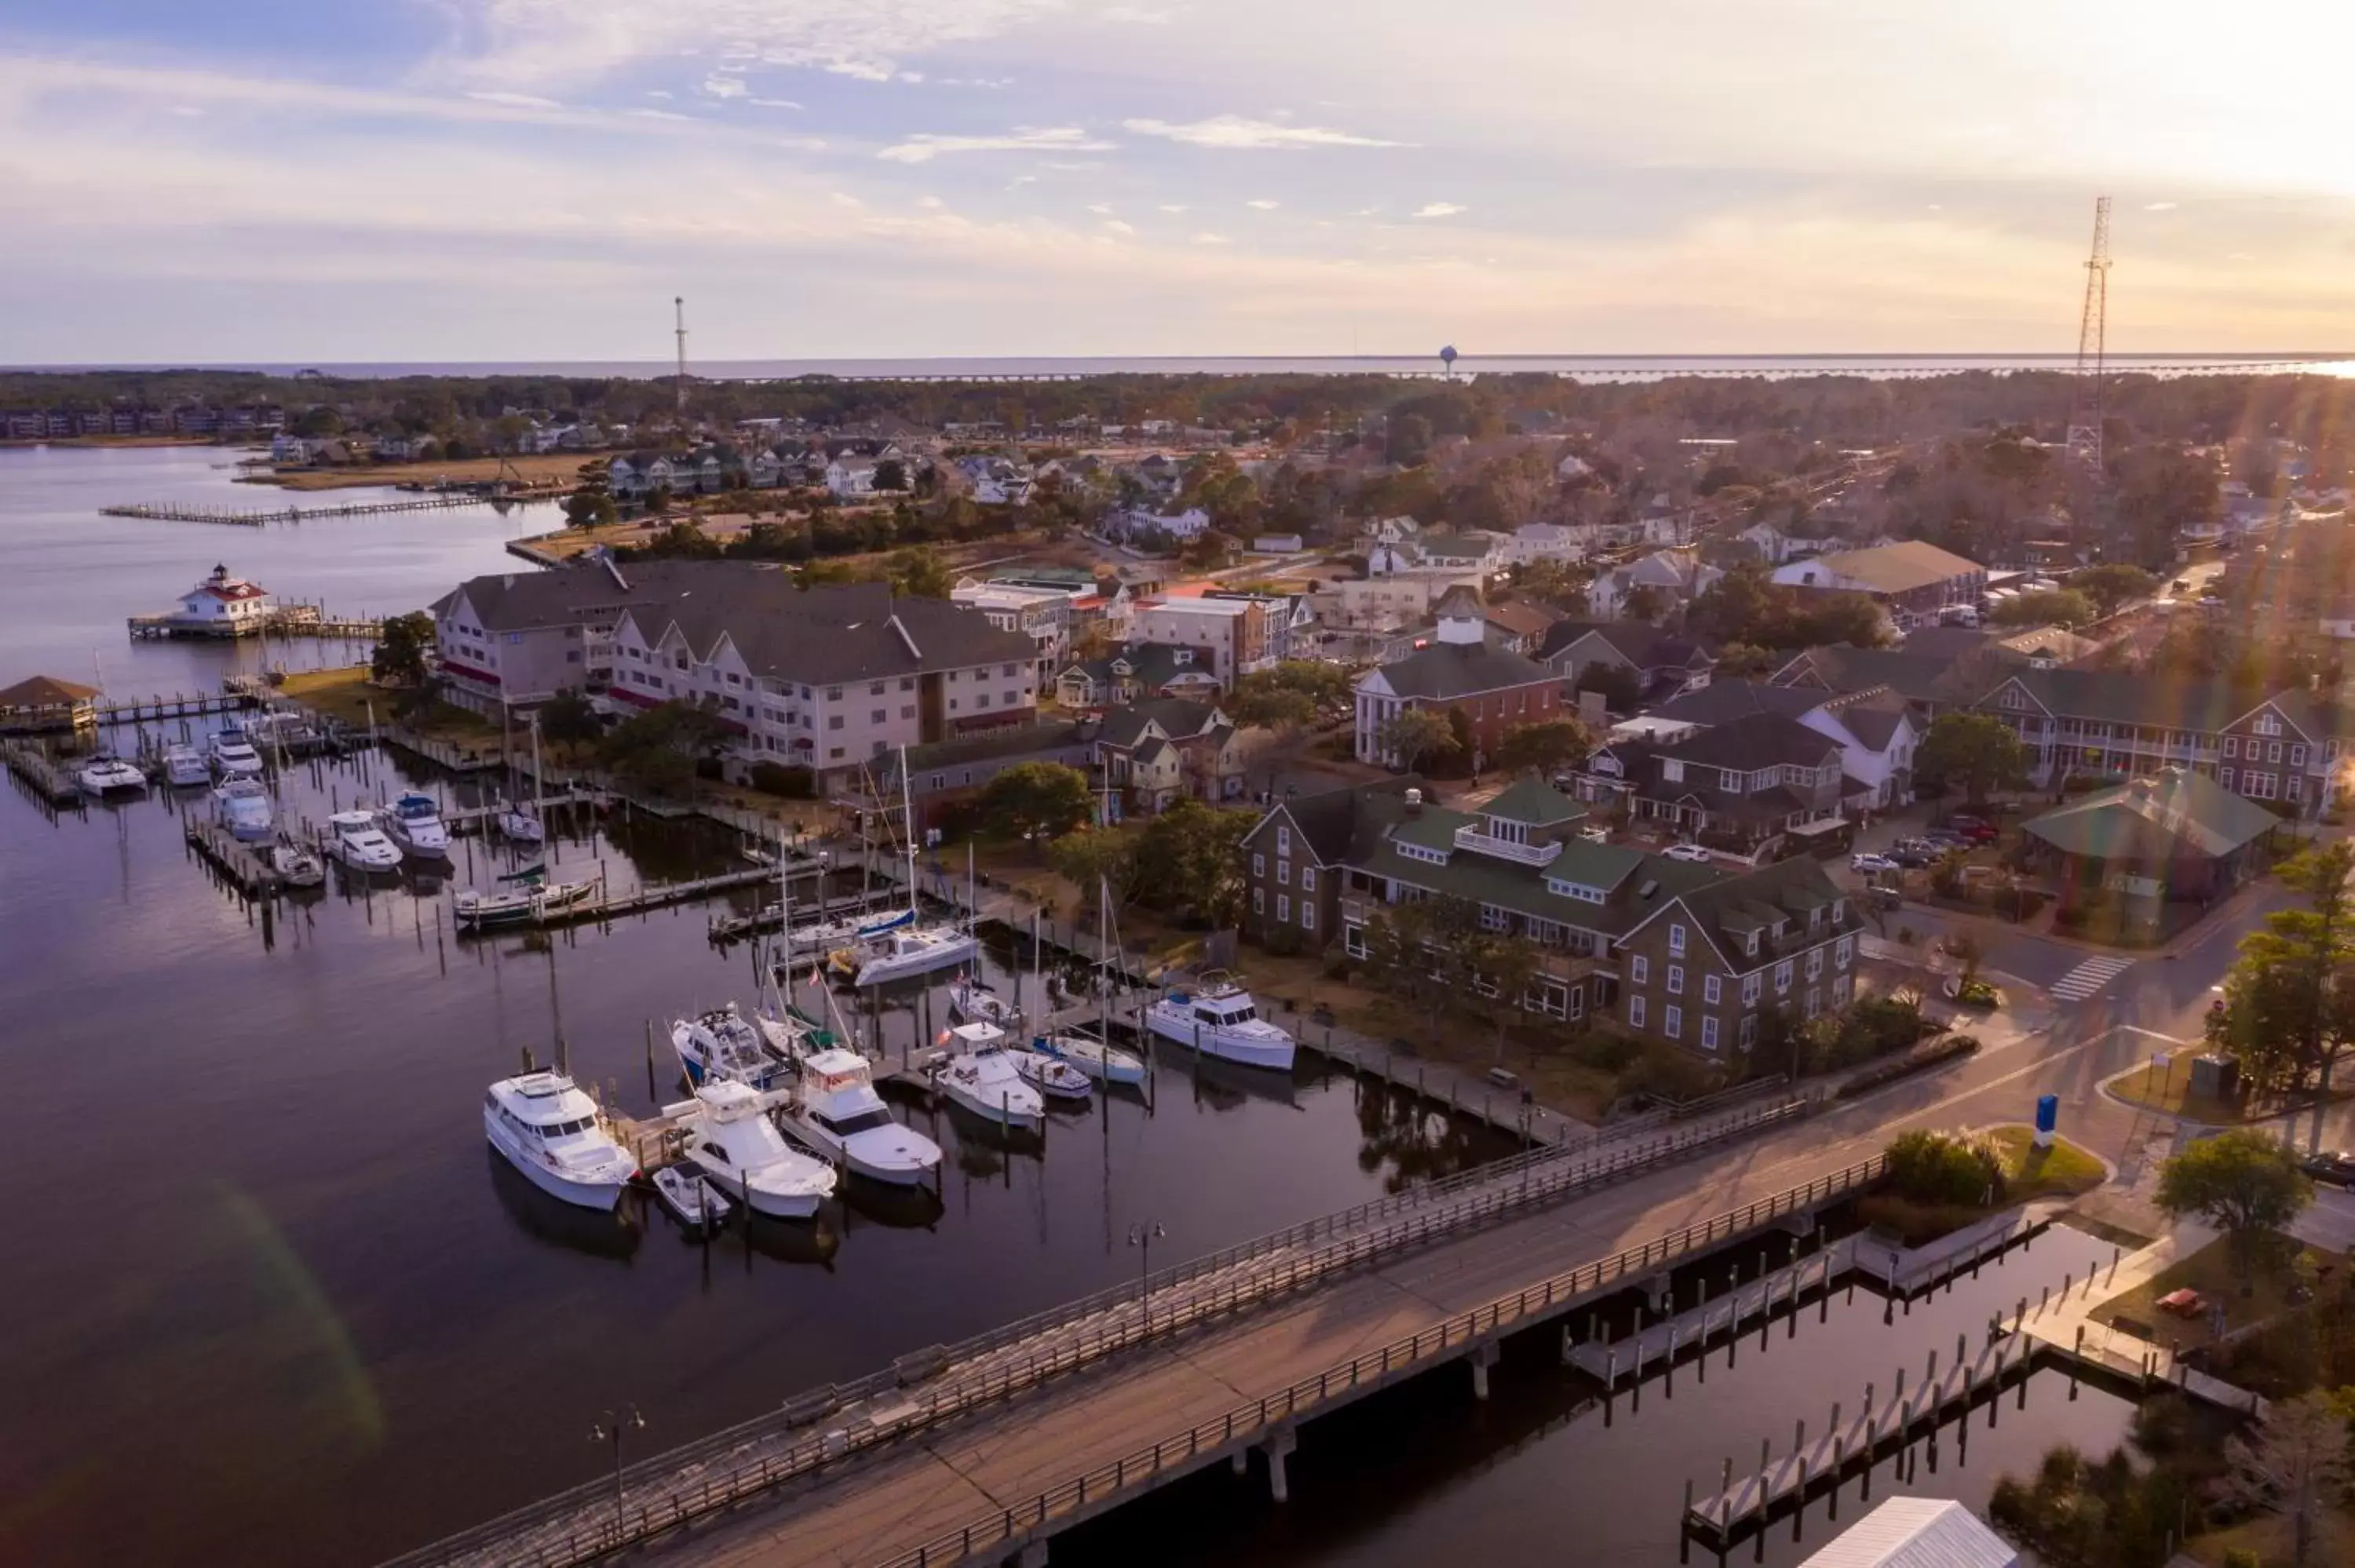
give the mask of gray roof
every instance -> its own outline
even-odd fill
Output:
[[[2015,682],[2051,715],[2158,728],[2216,733],[2269,703],[2312,741],[2339,736],[2339,715],[2303,692],[2290,690],[2266,697],[2218,681],[2157,679],[2121,672],[2078,669],[2021,670],[1987,692],[1976,705],[1989,708],[2004,684]]]
[[[2282,820],[2266,808],[2244,799],[2196,771],[2176,766],[2064,805],[2022,824],[2024,832],[2067,853],[2097,859],[2150,863],[2192,855],[2214,857],[2231,853],[2282,826]]]
[[[1827,754],[1839,750],[1838,744],[1828,736],[1782,715],[1763,712],[1705,729],[1659,747],[1658,756],[1715,768],[1756,768],[1786,764],[1806,767],[1821,766]],[[1674,787],[1662,784],[1664,791]]]
[[[1064,721],[988,730],[907,748],[905,755],[911,778],[925,771],[976,762],[1067,750],[1085,745],[1094,735],[1094,721]],[[889,753],[879,767],[879,779],[887,789],[898,779],[899,755]]]
[[[1802,855],[1677,893],[1676,901],[1702,926],[1731,967],[1741,969],[1774,961],[1781,955],[1771,946],[1764,947],[1753,961],[1742,951],[1750,932],[1770,933],[1778,917],[1804,934],[1810,909],[1828,909],[1843,897],[1818,860]],[[1853,931],[1863,923],[1856,906],[1848,906],[1839,919],[1817,927],[1814,939],[1822,941],[1841,931]]]
[[[1184,698],[1146,698],[1106,710],[1101,739],[1107,745],[1123,749],[1135,746],[1146,735],[1148,725],[1157,725],[1167,736],[1185,739],[1210,731],[1220,712],[1214,705]]]
[[[1639,668],[1689,667],[1711,662],[1704,645],[1690,638],[1643,621],[1601,621],[1564,620],[1550,625],[1541,642],[1540,657],[1550,659],[1587,635],[1598,636],[1630,664]]]
[[[698,579],[662,605],[628,607],[627,613],[651,645],[675,627],[698,656],[707,656],[726,639],[754,675],[815,684],[870,681],[996,663],[1028,671],[1036,653],[1029,637],[994,627],[979,611],[940,599],[895,598],[886,584],[867,583],[803,588],[781,573],[754,579],[719,574]]]
[[[1408,788],[1425,788],[1421,778],[1411,774],[1302,796],[1273,806],[1246,838],[1252,838],[1269,822],[1281,820],[1292,825],[1306,841],[1320,865],[1337,864],[1348,853],[1367,817],[1364,803],[1376,795],[1401,797]]]
[[[1533,778],[1518,780],[1477,809],[1478,814],[1536,826],[1548,826],[1578,820],[1587,815],[1585,809],[1549,785]]]
[[[2024,1556],[1958,1502],[1927,1498],[1892,1496],[1807,1559],[1800,1568],[2018,1568]]]
[[[1553,681],[1558,677],[1541,664],[1510,651],[1491,647],[1485,642],[1476,645],[1436,642],[1380,669],[1380,675],[1397,695],[1442,701],[1459,696]]]
[[[1745,680],[1713,680],[1708,685],[1689,691],[1647,711],[1646,716],[1668,719],[1705,726],[1718,726],[1757,714],[1776,714],[1795,719],[1834,700],[1835,694],[1817,688],[1779,687]]]

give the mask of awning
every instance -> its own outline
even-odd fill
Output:
[[[1835,816],[1788,828],[1785,831],[1794,837],[1807,838],[1819,837],[1849,825],[1846,818]]]

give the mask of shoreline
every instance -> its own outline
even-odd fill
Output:
[[[0,450],[34,450],[46,447],[90,449],[147,449],[206,447],[228,450],[250,450],[256,443],[225,443],[206,437],[149,434],[131,436],[88,436],[23,438],[0,438]]]

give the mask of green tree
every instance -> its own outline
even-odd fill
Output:
[[[2161,1568],[2177,1544],[2176,1537],[2191,1500],[2191,1487],[2184,1472],[2173,1466],[2137,1467],[2122,1446],[2099,1461],[2088,1459],[2073,1446],[2062,1446],[2046,1453],[2032,1482],[2002,1477],[1989,1500],[1987,1517],[1996,1530],[2053,1568]]]
[[[1305,693],[1271,681],[1272,670],[1243,676],[1219,706],[1240,726],[1295,730],[1314,723],[1317,715],[1316,702]]]
[[[1988,790],[2006,784],[2025,773],[2029,756],[2014,730],[1992,715],[1955,710],[1934,718],[1915,754],[1916,777],[1949,789],[1960,786],[1972,804],[1982,804]]]
[[[1917,1203],[1969,1206],[2001,1199],[2006,1183],[2000,1161],[1987,1145],[1972,1139],[1937,1131],[1916,1129],[1900,1133],[1886,1147],[1888,1180],[1898,1195]]]
[[[905,598],[947,599],[954,586],[954,576],[939,553],[927,546],[914,546],[896,551],[884,563],[883,575],[896,595]]]
[[[377,682],[391,684],[421,685],[427,678],[426,653],[434,646],[434,623],[431,615],[421,610],[387,618],[370,658],[371,675]]]
[[[2198,1140],[2163,1163],[2155,1201],[2159,1209],[2176,1218],[2195,1214],[2226,1234],[2242,1277],[2243,1295],[2254,1295],[2256,1259],[2264,1237],[2286,1228],[2313,1200],[2313,1186],[2290,1151],[2262,1132],[2238,1128]]]
[[[1649,622],[1657,620],[1669,608],[1670,601],[1660,588],[1648,584],[1640,584],[1628,590],[1622,599],[1619,609],[1619,620]]]
[[[1593,732],[1581,719],[1568,715],[1521,725],[1508,729],[1499,742],[1494,765],[1508,771],[1533,773],[1549,780],[1592,752],[1597,743]]]
[[[2263,927],[2245,936],[2225,989],[2225,1009],[2213,1036],[2239,1063],[2253,1088],[2284,1094],[2318,1075],[2320,1093],[2328,1098],[2337,1056],[2355,1033],[2355,906],[2347,885],[2355,873],[2355,843],[2341,841],[2303,852],[2277,868],[2283,884],[2305,895],[2305,906],[2276,910],[2266,916]]]
[[[910,488],[907,465],[900,459],[884,459],[876,464],[871,486],[878,492],[904,492]]]
[[[1496,1057],[1501,1063],[1507,1028],[1521,1010],[1522,999],[1534,984],[1540,970],[1540,952],[1535,944],[1523,936],[1484,932],[1470,947],[1466,959],[1475,979],[1462,994],[1467,1000],[1481,1000],[1496,1029]]]
[[[2317,1519],[2343,1499],[2350,1475],[2350,1429],[2347,1416],[2328,1394],[2318,1391],[2276,1402],[2262,1425],[2225,1439],[2225,1452],[2230,1469],[2222,1489],[2234,1500],[2250,1507],[2287,1515],[2293,1522],[2293,1568],[2305,1568],[2311,1560]]]
[[[1623,714],[1632,712],[1643,696],[1643,679],[1640,672],[1631,667],[1596,661],[1589,663],[1579,673],[1573,683],[1574,692],[1595,691],[1602,694],[1607,709]]]
[[[2066,578],[2066,588],[2091,599],[2104,617],[2114,613],[2126,603],[2151,597],[2159,583],[2156,575],[2128,563],[2109,563],[2080,570]]]
[[[577,689],[569,688],[559,691],[536,711],[542,736],[550,743],[577,744],[596,741],[602,736],[603,727],[597,712],[586,695]]]
[[[1108,886],[1115,907],[1125,906],[1135,896],[1135,834],[1132,830],[1094,828],[1067,833],[1050,841],[1047,851],[1050,866],[1079,889],[1078,910],[1083,914],[1096,909],[1099,886]]]
[[[1991,619],[1998,626],[2083,626],[2099,618],[2094,603],[2088,596],[2071,588],[2022,593],[1996,605]]]
[[[1028,842],[1035,854],[1042,842],[1064,835],[1092,821],[1095,797],[1085,774],[1060,763],[1030,762],[1008,768],[993,778],[981,795],[978,804],[982,820],[991,832]]]
[[[687,701],[674,699],[633,715],[604,736],[599,745],[599,761],[618,777],[659,794],[679,793],[691,782],[698,761],[716,758],[729,742],[730,731],[712,710]]]
[[[1245,888],[1240,847],[1242,837],[1258,821],[1256,812],[1216,808],[1188,795],[1148,821],[1135,841],[1135,879],[1141,898],[1170,913],[1188,914],[1215,927],[1232,926],[1240,916]]]
[[[1457,743],[1445,713],[1428,708],[1406,707],[1381,723],[1377,731],[1376,743],[1384,753],[1394,756],[1401,769],[1412,772],[1424,759],[1455,749]]]
[[[1583,609],[1593,572],[1582,567],[1548,558],[1522,563],[1514,569],[1514,584],[1522,595],[1561,609]]]

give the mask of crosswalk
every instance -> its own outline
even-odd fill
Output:
[[[2103,990],[2120,974],[2134,965],[2136,959],[2103,957],[2084,959],[2049,989],[2055,1000],[2076,1001],[2090,998]]]

